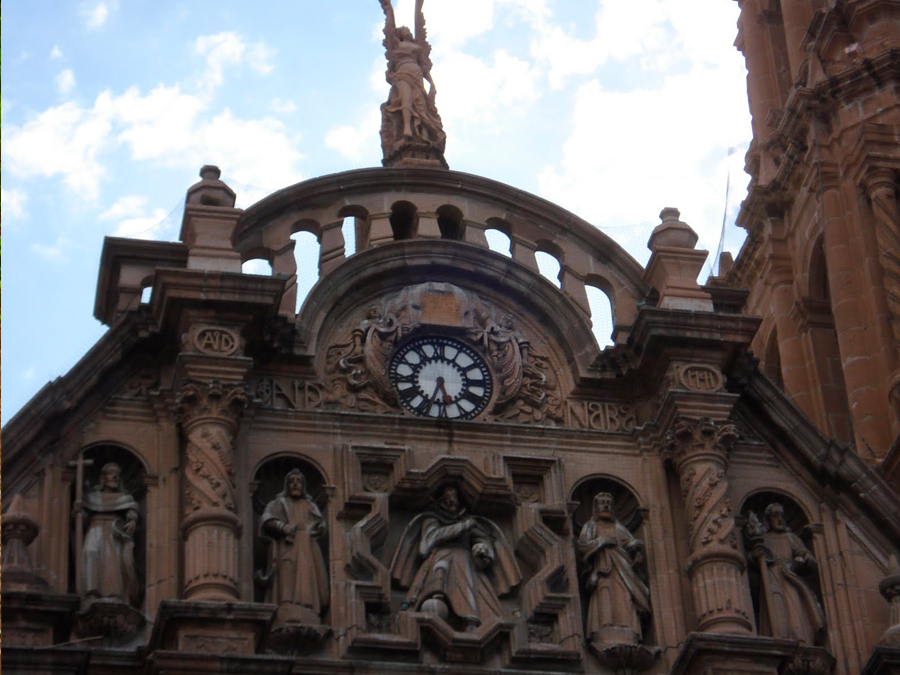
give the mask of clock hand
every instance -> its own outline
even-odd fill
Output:
[[[439,387],[443,393],[443,401],[445,405],[447,405],[452,402],[452,398],[447,392],[445,387],[443,378],[439,377],[437,380]]]
[[[434,391],[430,400],[433,404],[436,400],[438,395],[439,390],[444,390],[446,395],[446,391],[444,388],[444,382],[443,378],[439,376],[436,380],[436,386]]]

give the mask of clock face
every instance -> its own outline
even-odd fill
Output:
[[[388,376],[396,391],[401,405],[415,415],[427,417],[457,419],[471,419],[483,412],[491,399],[493,385],[489,369],[479,354],[469,346],[452,338],[437,336],[423,336],[406,343],[395,353],[389,365]]]

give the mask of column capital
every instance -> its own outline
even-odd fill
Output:
[[[693,418],[678,415],[666,436],[663,452],[664,456],[672,460],[680,472],[684,465],[694,459],[702,457],[719,459],[723,467],[727,466],[728,456],[733,445],[739,435],[736,425],[726,422],[717,422],[708,417]]]
[[[187,380],[183,383],[176,400],[176,420],[182,425],[186,432],[201,422],[211,422],[225,426],[232,435],[237,429],[241,415],[247,404],[248,398],[245,383],[224,383],[216,379],[206,381]]]

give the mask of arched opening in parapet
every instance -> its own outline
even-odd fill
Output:
[[[141,285],[141,293],[140,304],[150,304],[152,297],[152,289],[153,275],[149,275],[142,280]]]
[[[458,241],[463,239],[463,228],[462,224],[463,214],[459,209],[451,205],[443,205],[437,209],[437,220],[442,239],[456,240]]]
[[[766,344],[763,367],[763,371],[769,378],[779,389],[784,390],[784,385],[779,346],[777,332],[777,328],[773,326]]]
[[[291,235],[291,239],[294,240],[294,254],[296,265],[296,282],[297,292],[295,310],[298,315],[308,294],[318,279],[320,246],[317,236],[308,231],[300,231]]]
[[[798,638],[797,632],[809,631],[808,644],[824,644],[824,624],[814,639],[815,616],[821,612],[822,602],[821,588],[814,551],[813,533],[806,510],[792,497],[781,491],[764,489],[752,493],[744,499],[740,509],[744,546],[749,562],[747,571],[758,632],[762,636]],[[778,634],[779,630],[786,630],[788,634]],[[779,522],[778,511],[783,515]],[[818,609],[812,607],[818,602]]]
[[[241,271],[245,274],[268,276],[272,276],[272,265],[266,258],[253,258],[247,260],[242,263]]]
[[[605,278],[590,274],[585,279],[585,289],[588,300],[593,334],[599,347],[602,349],[615,344],[613,332],[615,328],[614,307],[612,301],[612,287]]]
[[[68,592],[78,594],[83,598],[117,596],[121,601],[138,608],[142,606],[146,585],[146,538],[148,530],[146,501],[147,493],[144,464],[136,455],[119,445],[105,443],[86,448],[79,454],[83,459],[83,483],[77,487],[77,458],[73,461],[72,476],[73,483],[69,501],[74,529],[69,556]],[[107,475],[113,464],[118,467],[118,485],[113,485]],[[80,513],[75,511],[75,501],[80,496],[83,506]]]
[[[274,597],[279,580],[275,578],[279,565],[273,564],[272,552],[280,543],[283,550],[285,541],[278,531],[285,529],[274,523],[264,527],[263,517],[276,519],[288,528],[297,525],[299,533],[309,533],[308,528],[315,525],[316,535],[306,542],[319,547],[327,567],[329,533],[314,524],[320,521],[327,523],[327,496],[324,489],[325,481],[316,466],[304,458],[292,454],[272,457],[260,466],[251,485],[253,492],[251,497],[253,521],[253,577],[255,602],[278,602]],[[306,484],[306,495],[302,498],[315,507],[301,509],[309,522],[294,523],[283,520],[285,516],[290,517],[285,508],[290,508],[293,496],[286,493],[286,476],[295,469],[302,473]],[[301,542],[295,541],[296,546],[300,546]],[[291,558],[288,550],[286,558]]]
[[[394,240],[396,241],[414,238],[415,232],[417,217],[417,210],[414,204],[407,201],[400,201],[393,204],[391,210],[390,223],[392,228]]]
[[[338,213],[339,217],[343,218],[342,231],[344,241],[345,253],[345,257],[349,257],[354,254],[363,250],[367,247],[367,237],[368,211],[364,207],[357,205],[350,205],[342,208]]]
[[[491,250],[507,257],[511,257],[511,233],[512,229],[510,224],[498,218],[491,218],[486,221],[485,237]]]
[[[536,245],[535,257],[540,273],[557,287],[561,289],[561,274],[563,258],[563,254],[559,247],[550,242],[538,241]]]
[[[591,315],[592,331],[599,347],[603,349],[614,344],[612,336],[613,327],[612,308],[609,298],[601,289],[587,284],[585,288]]]

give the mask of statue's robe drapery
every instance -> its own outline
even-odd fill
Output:
[[[281,605],[285,603],[304,606],[318,614],[329,604],[329,589],[326,563],[321,549],[311,531],[314,525],[320,524],[317,529],[319,533],[324,533],[324,519],[318,507],[307,498],[294,499],[287,497],[277,497],[266,505],[260,523],[260,533],[271,540],[270,562],[272,578],[266,601]],[[284,539],[284,529],[297,524],[297,530],[291,543]]]
[[[438,510],[421,514],[412,520],[405,530],[391,566],[393,579],[403,588],[408,588],[406,602],[411,610],[418,610],[426,600],[437,596],[442,597],[452,612],[461,619],[478,624],[500,619],[503,613],[499,597],[509,592],[521,579],[521,573],[506,538],[495,524],[484,518],[476,517],[476,526],[466,531],[464,523],[468,517],[464,513],[452,514]],[[478,569],[470,549],[479,542],[488,547],[491,563],[486,569]]]
[[[591,586],[586,625],[586,634],[590,642],[606,643],[611,641],[620,642],[639,643],[642,637],[641,616],[650,612],[650,591],[634,570],[629,552],[632,548],[641,546],[640,542],[618,521],[592,519],[583,526],[578,541],[578,550]]]
[[[134,563],[134,537],[128,534],[125,529],[127,523],[138,519],[138,506],[130,493],[93,491],[83,497],[83,508],[89,520],[81,554],[81,568],[78,580],[78,594],[87,599],[116,598],[133,606],[139,603],[141,590]]]
[[[790,532],[767,532],[764,536],[764,546],[771,555],[767,555],[765,568],[761,572],[767,575],[762,586],[760,605],[759,632],[764,635],[801,641],[810,645],[821,644],[825,629],[825,617],[819,601],[807,583],[792,570],[795,556],[806,559],[808,565],[815,565],[814,558],[798,536]]]

